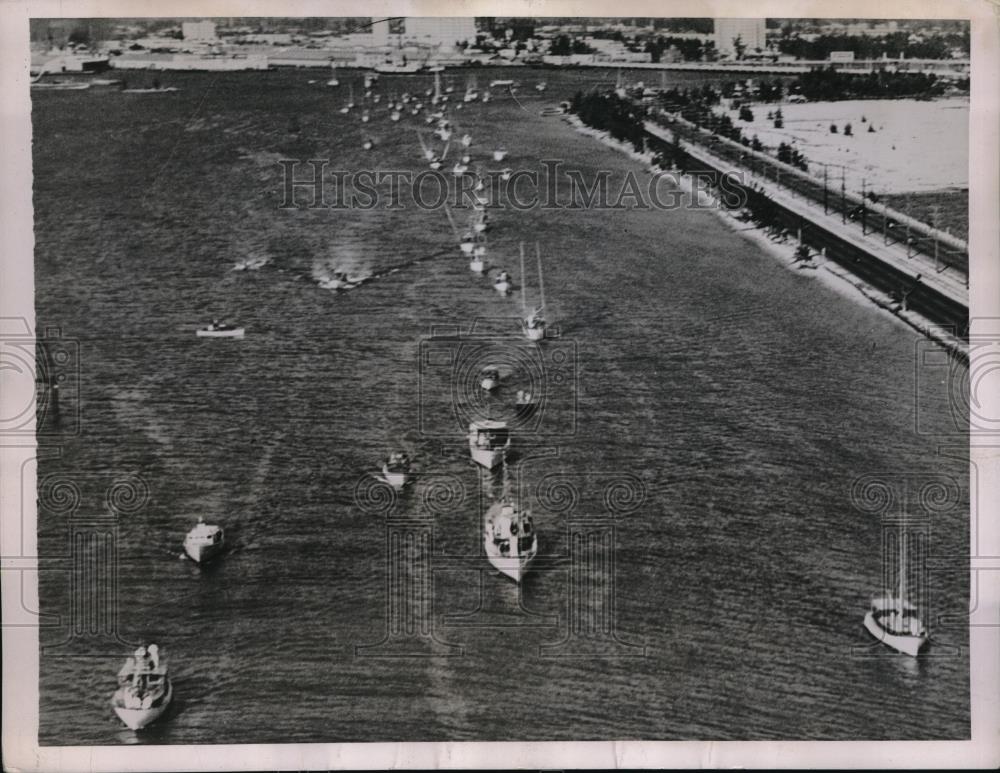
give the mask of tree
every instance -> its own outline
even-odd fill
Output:
[[[737,60],[742,60],[747,47],[742,41],[741,35],[737,35],[732,41]]]
[[[843,132],[844,136],[852,136],[852,126],[849,122],[845,124]]]

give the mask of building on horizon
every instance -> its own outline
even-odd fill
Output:
[[[731,57],[735,58],[745,53],[752,53],[759,49],[763,51],[766,47],[766,19],[714,19],[714,37],[715,47],[720,57]],[[737,52],[737,40],[741,50]]]
[[[216,42],[218,38],[216,31],[216,24],[212,21],[205,20],[196,22],[183,22],[182,27],[182,37],[186,41]]]

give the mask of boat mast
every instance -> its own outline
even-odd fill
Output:
[[[536,253],[538,272],[540,291],[540,304],[541,302],[540,310],[544,310],[545,308],[544,289],[540,251],[540,246],[536,241]]]
[[[522,241],[519,246],[520,252],[521,282],[522,312],[526,320],[527,318],[527,302],[526,298],[527,288],[525,269],[525,264],[524,245]]]

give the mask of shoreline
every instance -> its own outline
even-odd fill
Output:
[[[869,285],[837,264],[821,255],[814,256],[809,265],[797,266],[794,260],[795,245],[776,242],[767,237],[760,228],[743,224],[713,196],[697,188],[689,175],[674,170],[674,178],[680,182],[680,189],[687,195],[698,195],[698,204],[710,207],[718,218],[727,226],[780,262],[787,270],[812,271],[818,280],[844,297],[859,302],[858,295],[862,296],[869,308],[873,306],[890,318],[940,345],[951,355],[968,364],[968,351],[966,345],[956,337],[940,331],[934,323],[922,315],[903,308],[886,294]],[[627,143],[615,139],[606,132],[587,126],[575,115],[567,114],[563,118],[579,134],[590,137],[644,165],[647,171],[655,174],[667,171],[654,164],[652,151],[638,152]]]

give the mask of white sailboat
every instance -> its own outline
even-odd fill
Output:
[[[499,500],[488,509],[484,515],[484,548],[491,565],[504,575],[517,582],[521,581],[538,550],[538,542],[532,517],[526,509],[521,507],[516,498],[511,494],[505,459],[503,491]]]
[[[126,726],[133,730],[139,730],[147,726],[163,715],[171,703],[173,692],[165,659],[161,657],[157,645],[151,644],[147,647],[140,647],[133,656],[128,658],[118,674],[118,687],[112,696],[111,703],[116,714]]]
[[[204,338],[243,338],[245,330],[241,327],[238,327],[224,323],[214,319],[209,325],[196,331],[196,336]]]
[[[493,160],[499,162],[503,161],[507,155],[507,150],[501,146],[496,148],[493,152]]]
[[[527,305],[527,284],[525,272],[524,250],[523,242],[520,247],[521,270],[522,284],[521,291],[524,332],[529,341],[541,341],[545,336],[546,323],[544,315],[544,289],[540,253],[540,248],[536,245],[536,253],[538,268],[540,304],[529,313]]]
[[[511,291],[511,286],[509,274],[506,270],[500,270],[493,284],[494,288],[500,295],[505,296],[509,295]]]
[[[332,87],[340,86],[340,82],[336,75],[337,67],[335,63],[331,63],[331,78],[328,80],[326,85]]]
[[[503,458],[510,446],[511,442],[508,428],[506,422],[486,419],[470,422],[468,438],[471,458],[477,463],[487,469],[493,469]]]
[[[906,535],[905,528],[901,525],[899,533],[899,564],[898,595],[894,597],[888,594],[883,594],[872,599],[870,609],[864,619],[864,626],[873,637],[901,653],[914,657],[927,645],[928,635],[919,615],[919,611],[915,605],[909,601],[907,590],[907,566]]]

